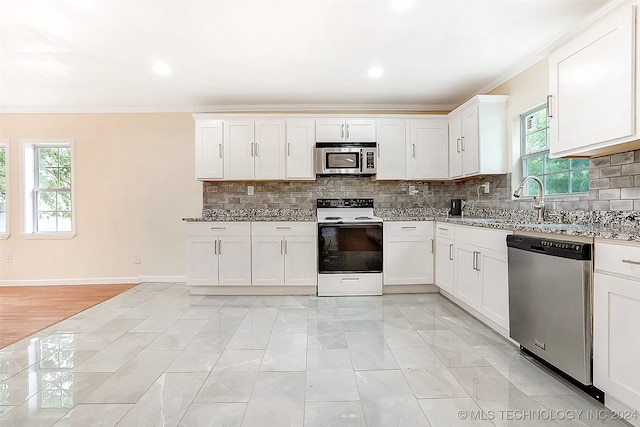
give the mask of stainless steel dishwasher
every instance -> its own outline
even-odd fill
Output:
[[[588,393],[599,400],[603,399],[603,393],[592,386],[592,345],[593,245],[589,243],[551,239],[513,234],[507,236],[508,258],[510,337],[520,344],[521,350],[534,356],[562,373]]]

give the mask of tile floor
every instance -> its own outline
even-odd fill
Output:
[[[235,297],[191,296],[184,284],[145,283],[0,351],[0,426],[304,426],[390,426],[615,425],[602,406],[521,356],[515,347],[438,294],[390,295],[379,297],[327,297],[303,296]]]

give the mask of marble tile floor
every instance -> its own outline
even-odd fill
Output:
[[[602,405],[520,355],[518,349],[439,294],[387,295],[380,297],[249,296],[191,296],[183,283],[145,283],[12,345],[0,350],[0,426],[385,426],[576,426],[626,425],[611,418]]]

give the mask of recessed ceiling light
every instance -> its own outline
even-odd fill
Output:
[[[378,66],[374,66],[370,68],[368,72],[369,77],[374,78],[378,78],[382,76],[383,74],[384,73],[382,68]]]
[[[155,73],[161,76],[169,76],[171,73],[171,68],[167,63],[163,62],[157,62],[153,65],[153,69]]]

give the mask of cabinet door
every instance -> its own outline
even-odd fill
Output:
[[[434,271],[433,268],[433,241],[431,238],[427,240],[397,240],[392,238],[384,243],[384,266],[383,270],[384,278],[384,285],[432,284]]]
[[[299,119],[297,120],[287,120],[286,125],[286,138],[287,142],[286,149],[286,175],[287,179],[315,179],[314,161],[315,139],[315,121],[311,119]]]
[[[462,133],[461,114],[457,114],[450,117],[449,122],[449,178],[455,178],[463,176],[462,153]]]
[[[454,293],[454,275],[455,271],[454,254],[455,248],[453,240],[436,238],[436,284],[442,289],[452,294]]]
[[[509,329],[508,283],[508,274],[507,257],[506,252],[497,251],[481,248],[480,262],[478,266],[480,273],[480,287],[481,293],[479,311],[488,318],[507,330]]]
[[[294,236],[285,238],[285,283],[288,285],[308,285],[315,286],[317,283],[317,238],[314,236]]]
[[[324,119],[319,119],[315,121],[316,142],[340,142],[345,141],[346,135],[346,125],[345,120],[338,118],[328,118]]]
[[[195,127],[195,143],[196,179],[206,180],[207,179],[219,179],[223,178],[223,124],[222,120],[197,120]]]
[[[473,104],[463,109],[461,113],[461,139],[462,161],[462,170],[464,176],[477,174],[480,172],[479,163],[480,162],[479,153],[480,148],[479,143],[479,127],[478,104]]]
[[[407,177],[410,179],[447,179],[449,174],[448,166],[447,121],[445,117],[441,119],[435,119],[413,120],[408,121],[409,141],[407,148]]]
[[[599,273],[594,274],[594,385],[621,402],[635,409],[640,410],[640,356],[640,339],[638,339],[637,325],[640,325],[640,282]]]
[[[345,140],[351,142],[376,142],[376,127],[375,120],[371,119],[351,119],[346,121],[345,134]]]
[[[454,287],[454,296],[466,304],[473,308],[477,308],[479,304],[480,293],[479,290],[479,273],[477,266],[479,261],[478,248],[474,246],[463,243],[456,242],[455,252],[456,264],[456,277]]]
[[[280,236],[254,236],[252,239],[252,285],[284,285],[285,281],[284,260],[285,262],[284,245],[284,239]]]
[[[405,120],[391,119],[379,119],[376,124],[376,128],[378,151],[378,160],[376,180],[402,180],[406,178],[406,160],[405,156],[406,136]]]
[[[598,24],[592,26],[565,45],[552,52],[549,58],[549,89],[552,96],[550,131],[550,154],[558,156],[564,154],[580,153],[581,150],[587,149],[589,145],[631,136],[635,134],[635,39],[634,34],[635,8],[630,6]]]
[[[254,143],[254,121],[239,121],[226,121],[224,124],[224,175],[226,180],[254,179],[254,154],[255,150]]]
[[[218,254],[219,252],[219,284],[228,286],[231,285],[251,285],[251,237],[222,237],[219,240]]]
[[[218,285],[218,257],[216,253],[216,242],[217,238],[213,237],[191,237],[187,239],[187,285]]]
[[[286,175],[285,160],[286,162],[285,143],[285,125],[284,121],[255,121],[255,143],[254,147],[255,175],[255,179],[284,179]]]

